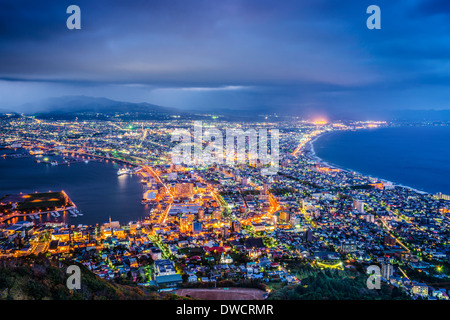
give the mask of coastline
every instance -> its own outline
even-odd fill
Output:
[[[399,183],[383,178],[377,176],[373,176],[369,174],[365,174],[350,168],[346,168],[329,162],[319,157],[316,153],[314,147],[314,143],[320,138],[326,135],[336,133],[343,130],[335,130],[333,131],[328,131],[324,133],[320,134],[313,139],[307,142],[304,149],[305,151],[305,157],[312,161],[329,168],[342,170],[342,171],[359,175],[369,178],[379,180],[379,181],[392,184],[393,187],[400,187],[405,188],[420,194],[435,195],[432,193]],[[354,132],[359,129],[355,129]]]
[[[75,225],[79,224],[84,225],[89,225],[102,224],[108,221],[107,215],[102,218],[102,212],[107,212],[104,210],[98,209],[99,205],[95,204],[92,204],[92,199],[87,199],[88,204],[84,203],[87,208],[79,211],[84,211],[83,215],[75,217],[69,216],[68,215],[62,219],[62,216],[57,220],[50,219],[42,213],[33,213],[38,215],[44,220],[38,220],[41,222],[62,222],[71,225]],[[98,161],[86,163],[86,166],[91,167],[93,164],[103,166],[108,165],[108,160],[110,161],[109,165],[113,165],[113,170],[111,173],[111,177],[117,177],[117,170],[114,166],[114,160],[118,166],[121,167],[121,161],[117,159],[102,159],[101,157],[97,157]],[[41,192],[46,192],[51,188],[53,191],[53,187],[49,186],[49,187],[41,187],[31,188],[30,190],[18,189],[16,191],[12,190],[8,193],[14,194],[22,192],[26,193]],[[113,219],[126,223],[147,218],[150,213],[146,211],[141,217],[123,217],[120,215]],[[17,157],[18,159],[29,158],[33,165],[40,167],[43,166],[48,165],[48,163],[36,163],[34,157],[27,154],[23,157]],[[140,190],[139,194],[142,195],[142,183],[140,183],[140,179],[133,179],[134,181],[130,181],[130,184],[136,182],[136,189]],[[142,205],[140,201],[142,197],[139,197],[138,205],[135,206],[141,208],[147,206],[151,208],[151,204]],[[2,160],[16,161],[15,157],[1,157]],[[74,208],[84,207],[79,203],[87,200],[84,197],[81,201],[78,201]],[[81,189],[75,182],[74,186],[70,183],[75,188],[77,193],[79,193]],[[8,194],[7,191],[0,193],[0,198]],[[86,211],[95,212],[95,214],[85,214]],[[66,185],[61,188],[61,190],[68,190]],[[4,151],[12,150],[11,148],[7,147]],[[53,166],[49,168],[58,168],[61,166]],[[133,168],[139,167],[139,165],[133,165]],[[31,215],[26,215],[28,221],[30,221],[28,217]],[[78,168],[78,166],[74,166],[73,169]],[[72,198],[74,192],[70,193]],[[125,163],[128,167],[129,163]],[[146,210],[145,208],[141,210]],[[9,217],[9,219],[14,217]]]

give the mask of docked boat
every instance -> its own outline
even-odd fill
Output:
[[[119,176],[125,174],[132,173],[129,169],[125,168],[121,168],[123,169],[119,169],[117,172],[118,177]]]

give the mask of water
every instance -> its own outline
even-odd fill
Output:
[[[14,159],[0,157],[0,198],[7,194],[12,194],[54,191],[64,190],[81,211],[83,215],[73,218],[67,214],[60,217],[58,221],[65,221],[71,224],[86,224],[90,225],[101,224],[109,220],[118,221],[125,223],[142,219],[150,214],[150,206],[141,204],[142,194],[142,187],[139,176],[126,174],[117,177],[117,171],[122,165],[95,161],[75,163],[68,165],[53,166],[50,164],[36,163],[33,157]],[[11,152],[8,150],[1,150],[0,154]],[[54,220],[50,215],[49,220]],[[41,220],[47,218],[43,216]]]
[[[388,180],[398,184],[409,186],[426,192],[433,193],[441,192],[445,194],[450,194],[450,150],[449,146],[450,136],[450,127],[427,126],[429,127],[397,127],[337,132],[324,135],[314,142],[314,149],[318,157],[341,168],[347,168],[368,175]]]

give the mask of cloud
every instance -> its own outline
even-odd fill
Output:
[[[424,98],[414,100],[423,104],[445,107],[448,96],[444,90],[449,78],[450,30],[447,1],[378,1],[382,14],[382,29],[374,31],[366,28],[368,1],[347,2],[326,0],[307,1],[243,0],[211,1],[206,0],[96,1],[78,0],[82,16],[82,30],[67,30],[66,25],[68,1],[47,2],[3,0],[0,7],[0,91],[3,95],[0,105],[24,102],[46,95],[83,94],[133,101],[145,101],[183,108],[234,108],[288,110],[295,112],[313,108],[367,110],[382,105],[387,108],[407,108],[413,103],[405,93],[420,92]]]

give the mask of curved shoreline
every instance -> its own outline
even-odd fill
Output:
[[[107,217],[102,218],[101,215],[94,215],[96,216],[88,215],[84,215],[80,218],[76,217],[71,217],[67,216],[68,220],[59,220],[56,222],[62,222],[68,224],[76,224],[89,225],[102,224],[107,222]],[[119,167],[121,164],[130,165],[134,167],[140,167],[136,164],[131,164],[125,161],[119,159],[94,156],[89,154],[84,154],[85,156],[89,156],[96,160],[92,162],[98,163],[102,166],[107,165],[114,165],[114,161]],[[137,221],[144,218],[148,217],[149,212],[145,212],[145,214],[140,217],[128,217],[124,219],[120,217],[114,218],[120,221],[126,223],[133,221]],[[35,213],[28,215],[22,215],[29,220],[28,216],[36,214],[40,216],[44,216],[42,211],[42,213]],[[34,160],[33,156],[26,154],[26,156],[16,158],[28,158]],[[33,161],[33,165],[41,166],[46,163],[37,164],[35,161]],[[142,190],[142,185],[138,180],[136,186],[141,186],[140,190]],[[6,157],[10,160],[14,161],[16,157]],[[9,220],[16,217],[18,218],[19,216],[11,217],[2,220]],[[95,222],[88,222],[82,218],[90,220],[95,220]],[[116,176],[117,170],[118,169],[114,169],[113,175]],[[45,220],[45,222],[54,222],[51,220]],[[24,191],[21,189],[16,192],[18,193]],[[143,207],[139,201],[139,207],[142,208]],[[151,208],[151,204],[145,204],[147,205]],[[10,148],[5,148],[5,150],[10,150]],[[73,208],[78,208],[76,204]],[[87,163],[86,165],[90,165],[91,163]],[[36,190],[44,190],[39,188]],[[3,196],[0,194],[0,198]],[[95,212],[101,212],[100,210]],[[30,193],[32,192],[30,189]],[[76,220],[72,219],[75,218]],[[110,161],[110,163],[107,162]]]
[[[314,147],[314,143],[320,138],[326,135],[336,133],[344,130],[336,130],[334,131],[328,131],[315,137],[315,138],[308,142],[307,143],[307,147],[305,148],[308,152],[307,158],[318,163],[330,168],[339,169],[346,172],[352,173],[366,177],[379,180],[379,181],[384,182],[391,183],[395,187],[402,187],[413,191],[422,194],[433,195],[433,193],[415,188],[410,186],[395,182],[394,181],[364,173],[329,162],[319,157],[316,153]],[[355,132],[359,129],[354,130],[350,130]],[[388,128],[387,126],[382,128]]]

